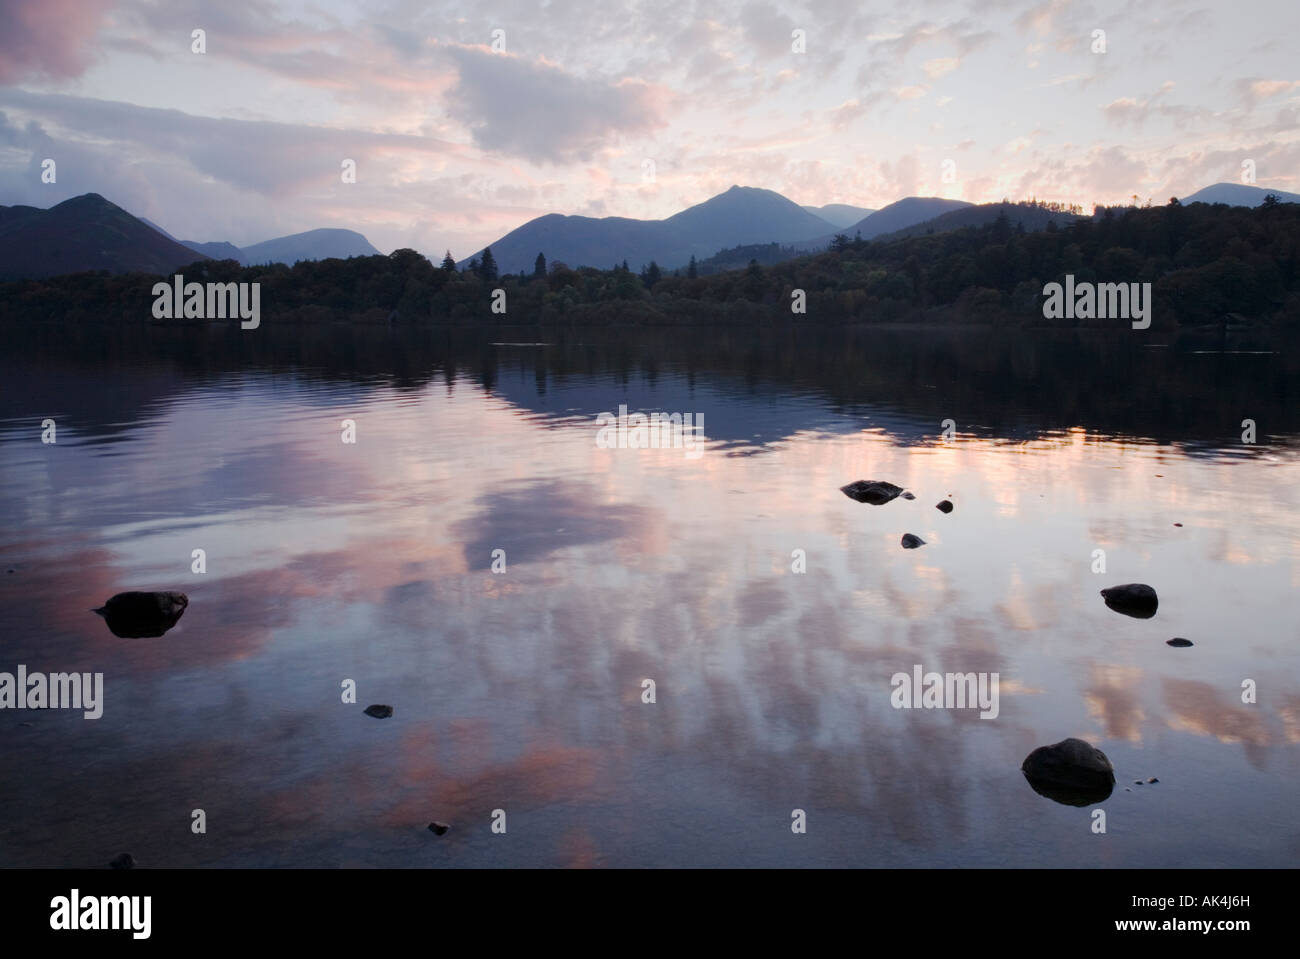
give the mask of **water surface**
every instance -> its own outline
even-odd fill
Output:
[[[99,866],[126,850],[143,866],[1291,866],[1300,852],[1300,614],[1300,366],[1295,349],[1209,354],[1126,336],[909,332],[595,331],[266,333],[158,329],[147,331],[7,331],[0,376],[0,594],[0,669],[103,671],[105,714],[93,722],[72,711],[0,711],[0,866]],[[1062,806],[1030,790],[1018,768],[1029,750],[1073,735],[1100,746],[1117,769],[1116,791],[1095,808]],[[917,663],[929,670],[998,672],[1000,712],[892,709],[890,676]],[[703,415],[705,451],[600,449],[595,417],[619,408]],[[192,603],[179,624],[160,639],[118,639],[89,610],[123,589],[184,589]],[[1130,619],[1105,608],[1097,591],[1122,582],[1149,582],[1161,595],[1154,619]],[[838,488],[856,479],[891,480],[917,496],[878,507],[851,502]],[[364,717],[368,703],[393,704],[393,719]],[[44,418],[56,419],[57,444],[39,442]],[[807,811],[807,835],[790,832],[794,808]],[[1091,808],[1106,810],[1107,834],[1093,834]],[[359,703],[341,703],[341,683],[355,680]],[[1258,683],[1258,703],[1240,701],[1244,679]],[[191,810],[202,808],[209,831],[191,833]],[[191,573],[192,550],[206,551],[207,573]],[[1244,418],[1256,421],[1257,442],[1241,442]],[[490,831],[495,809],[506,810],[506,834]],[[342,443],[343,420],[356,422],[356,444]],[[645,678],[656,681],[656,703],[641,702]],[[440,839],[425,830],[433,819],[453,824]],[[928,545],[901,550],[908,531]]]

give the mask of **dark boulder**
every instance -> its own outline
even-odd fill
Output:
[[[873,505],[882,505],[889,502],[904,492],[903,488],[884,481],[876,481],[860,480],[840,488],[845,495],[856,501]]]
[[[441,836],[449,832],[450,826],[447,824],[435,821],[429,824],[428,829],[436,835]]]
[[[159,637],[175,626],[187,608],[189,600],[185,593],[173,591],[151,592],[130,591],[117,594],[106,601],[105,605],[91,611],[104,618],[111,632],[121,638]]]
[[[1158,607],[1158,599],[1155,590],[1147,584],[1126,584],[1112,587],[1100,591],[1107,606],[1116,612],[1136,618],[1150,618],[1155,615]]]
[[[955,506],[948,500],[944,500],[935,505],[937,509],[946,514],[952,512]]]
[[[392,705],[374,704],[367,707],[364,711],[365,714],[374,718],[390,718],[393,714],[393,709]]]
[[[903,535],[901,540],[901,544],[904,549],[914,549],[926,544],[925,541],[916,535],[908,533]]]
[[[1104,753],[1085,741],[1075,738],[1068,738],[1053,745],[1040,747],[1031,752],[1022,763],[1022,771],[1032,788],[1041,795],[1067,805],[1084,806],[1100,802],[1109,797],[1115,783],[1114,768]]]
[[[1184,638],[1174,638],[1167,641],[1167,645],[1172,647],[1183,648],[1194,646],[1193,642]]]

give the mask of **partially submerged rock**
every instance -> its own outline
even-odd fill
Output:
[[[364,709],[365,714],[374,718],[390,718],[393,714],[393,708],[391,705],[377,704],[373,704]]]
[[[1192,641],[1184,638],[1174,638],[1167,641],[1167,645],[1174,647],[1181,648],[1190,647],[1194,645]]]
[[[936,508],[945,514],[953,512],[954,506],[950,501],[946,499],[936,504]]]
[[[904,492],[900,494],[902,499],[909,500],[915,500],[915,495],[909,492]]]
[[[879,481],[860,480],[840,488],[842,492],[847,496],[856,501],[873,505],[882,505],[894,499],[904,492],[903,488],[887,482]]]
[[[435,834],[439,836],[446,834],[451,827],[447,824],[436,821],[429,823],[428,829]]]
[[[1122,614],[1137,618],[1152,618],[1158,609],[1158,599],[1155,590],[1147,584],[1124,584],[1099,591],[1108,607]]]
[[[174,591],[148,592],[129,591],[117,594],[106,601],[105,605],[91,611],[104,618],[112,634],[122,638],[160,637],[175,626],[187,608],[189,600],[185,593]]]
[[[1103,752],[1085,741],[1075,738],[1068,738],[1053,745],[1040,747],[1031,752],[1022,763],[1022,771],[1032,788],[1041,795],[1066,805],[1085,806],[1100,802],[1109,797],[1115,783],[1114,768]]]
[[[916,535],[908,533],[903,535],[901,540],[901,544],[904,549],[914,549],[926,544],[925,541]]]

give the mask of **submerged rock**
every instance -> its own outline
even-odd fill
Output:
[[[106,601],[105,605],[91,611],[104,618],[111,632],[121,638],[159,637],[175,626],[187,608],[189,600],[185,593],[173,591],[149,592],[130,591],[117,594]]]
[[[1193,642],[1184,638],[1174,638],[1167,641],[1167,645],[1180,648],[1190,647],[1194,645]]]
[[[904,492],[900,494],[902,499],[909,500],[915,500],[915,495],[909,492]]]
[[[123,853],[113,859],[109,864],[110,868],[117,869],[130,869],[134,867],[135,863],[133,856],[129,853]]]
[[[908,533],[903,535],[901,542],[902,547],[906,549],[913,549],[925,545],[925,541],[916,535]]]
[[[861,480],[841,487],[841,491],[847,496],[856,501],[873,505],[882,505],[894,499],[904,492],[903,488],[884,481],[875,481]]]
[[[391,705],[377,704],[373,704],[364,709],[365,714],[374,718],[390,718],[393,714],[393,708]]]
[[[1152,618],[1158,609],[1158,599],[1155,590],[1147,584],[1126,584],[1099,591],[1108,607],[1122,614],[1137,618]]]
[[[429,824],[428,829],[435,834],[439,836],[446,834],[451,827],[447,824],[435,821]]]
[[[944,500],[937,504],[935,507],[945,514],[953,512],[954,506],[949,500]]]
[[[1111,794],[1115,781],[1113,766],[1103,752],[1085,741],[1075,738],[1068,738],[1053,745],[1040,747],[1031,752],[1022,763],[1022,771],[1032,788],[1041,795],[1063,804],[1078,806],[1090,805],[1104,800]]]

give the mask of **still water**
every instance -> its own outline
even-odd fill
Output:
[[[0,710],[0,866],[102,866],[125,850],[146,866],[442,867],[447,866],[1295,866],[1300,850],[1300,353],[1285,345],[1207,353],[1154,337],[968,332],[522,331],[478,335],[380,331],[273,334],[160,329],[127,333],[5,330],[0,385],[0,670],[103,672],[103,718],[71,710]],[[1030,750],[1074,735],[1101,747],[1116,767],[1115,792],[1090,808],[1061,805],[1033,791],[1018,768]],[[999,674],[997,718],[969,709],[893,709],[891,676],[924,670]],[[620,408],[702,416],[702,451],[601,448],[595,417]],[[89,610],[127,589],[185,591],[191,603],[176,627],[159,638],[118,638]],[[1149,582],[1161,600],[1153,619],[1126,618],[1103,605],[1100,588]],[[858,479],[892,481],[916,496],[873,507],[839,491]],[[372,702],[394,706],[389,720],[362,714]],[[55,420],[57,442],[41,443],[44,419]],[[791,831],[793,810],[805,811],[806,834]],[[901,549],[904,532],[927,545]]]

